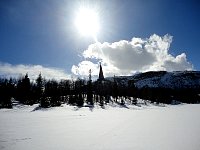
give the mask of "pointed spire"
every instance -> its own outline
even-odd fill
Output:
[[[104,80],[103,70],[101,65],[101,61],[100,63],[100,67],[99,74],[99,79],[97,80],[101,81]]]
[[[92,72],[90,68],[89,73],[89,81],[92,81],[91,76],[91,72]]]

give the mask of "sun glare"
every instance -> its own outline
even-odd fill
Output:
[[[99,30],[99,20],[97,12],[93,11],[95,10],[85,8],[81,8],[83,9],[80,9],[77,13],[75,20],[75,24],[80,33],[81,34],[85,36],[92,36],[96,38],[96,36]]]

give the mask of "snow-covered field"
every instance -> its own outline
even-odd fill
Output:
[[[142,105],[142,107],[133,106],[121,107],[117,105],[111,106],[107,106],[103,109],[98,106],[93,108],[85,107],[79,108],[71,106],[65,105],[62,107],[58,107],[46,109],[35,109],[38,105],[28,106],[22,106],[18,105],[13,108],[15,109],[0,109],[0,150],[80,150],[200,150],[200,104],[193,105],[185,104],[183,105],[169,105],[162,107],[151,105],[148,106]]]

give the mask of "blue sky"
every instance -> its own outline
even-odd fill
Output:
[[[115,74],[124,75],[128,75],[134,72],[140,71],[159,70],[168,70],[166,71],[181,70],[200,70],[200,66],[198,62],[200,55],[199,48],[200,36],[200,2],[196,0],[110,0],[94,1],[48,0],[16,0],[0,0],[0,75],[9,75],[27,72],[34,73],[34,69],[41,72],[49,72],[45,75],[54,74],[51,72],[61,73],[60,77],[74,75],[86,75],[89,68],[93,68],[93,74],[97,75],[98,61],[102,61],[106,76]],[[89,8],[95,8],[100,19],[100,31],[97,36],[99,43],[95,45],[101,47],[103,53],[97,52],[98,56],[90,52],[96,52],[93,37],[85,37],[79,34],[74,24],[75,14],[80,7],[86,6]],[[158,43],[170,45],[170,48],[159,46],[153,48],[161,51],[157,53],[152,51],[152,39]],[[129,48],[133,37],[142,39],[138,42],[132,45],[133,49]],[[125,63],[120,63],[120,56],[124,60],[131,55],[128,54],[132,54],[133,62],[131,58]],[[161,61],[161,52],[163,57],[167,57],[165,61]],[[137,46],[143,55],[139,56]],[[117,45],[115,49],[112,45],[115,41]],[[125,50],[119,52],[120,47]],[[162,51],[167,50],[164,55]],[[149,42],[151,46],[148,49]],[[138,57],[134,58],[136,53]],[[108,44],[103,43],[108,41]],[[89,50],[89,47],[94,50]],[[149,58],[150,60],[145,62]],[[126,42],[121,42],[123,40]]]

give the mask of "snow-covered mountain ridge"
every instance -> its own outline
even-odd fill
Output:
[[[177,71],[173,72],[159,71],[152,71],[148,72],[136,74],[132,76],[116,76],[115,79],[119,84],[128,86],[130,83],[135,85],[136,87],[141,88],[145,87],[156,88],[168,88],[172,89],[187,88],[200,88],[200,71]],[[114,77],[109,77],[108,80],[113,81],[114,81]]]

